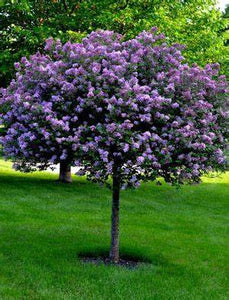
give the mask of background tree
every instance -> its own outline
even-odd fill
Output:
[[[70,83],[68,80],[69,75],[67,72],[69,68],[68,62],[61,59],[69,49],[68,44],[63,47],[59,40],[54,44],[52,39],[47,40],[46,49],[50,51],[50,55],[43,55],[38,52],[36,55],[32,55],[28,61],[24,56],[19,63],[14,64],[18,71],[16,75],[16,80],[13,80],[7,89],[2,89],[2,96],[0,102],[1,112],[0,117],[4,130],[1,139],[5,156],[12,159],[14,163],[14,168],[25,172],[48,169],[53,164],[60,163],[60,169],[59,180],[65,182],[71,182],[71,168],[74,158],[75,142],[77,142],[77,129],[78,123],[76,107],[74,101],[77,96],[78,86],[74,81]],[[75,76],[80,75],[80,71],[75,72]]]
[[[188,62],[196,62],[202,66],[209,62],[214,62],[219,61],[222,66],[223,73],[227,73],[226,54],[224,44],[225,36],[220,33],[225,26],[226,18],[222,18],[222,14],[215,8],[216,0],[192,0],[188,1],[170,0],[163,1],[159,0],[123,0],[119,1],[109,0],[77,0],[73,1],[65,0],[38,0],[34,1],[28,0],[6,0],[1,2],[0,12],[1,16],[0,32],[1,36],[1,44],[0,69],[1,73],[0,82],[0,86],[7,86],[14,75],[13,63],[18,61],[23,56],[27,56],[34,53],[38,50],[42,50],[42,46],[46,38],[50,37],[59,38],[64,42],[70,39],[74,41],[79,41],[82,36],[98,28],[113,30],[120,33],[125,34],[127,39],[133,37],[144,29],[149,29],[153,26],[157,26],[160,32],[164,32],[168,38],[168,42],[178,42],[187,45],[184,55]]]
[[[79,172],[94,182],[109,184],[109,177],[111,177],[113,192],[110,261],[117,263],[119,259],[119,227],[120,189],[133,186],[139,186],[141,181],[154,180],[159,176],[174,184],[188,183],[199,181],[200,176],[213,170],[224,170],[226,166],[226,159],[223,152],[226,146],[226,138],[228,134],[228,100],[226,96],[227,83],[224,76],[218,76],[219,64],[207,65],[204,69],[182,63],[183,58],[180,51],[182,47],[177,44],[169,47],[164,41],[164,35],[155,35],[155,27],[149,32],[143,32],[134,39],[123,41],[122,36],[109,31],[93,32],[79,44],[67,43],[63,46],[49,38],[46,45],[49,55],[35,54],[30,61],[23,58],[21,65],[15,65],[18,69],[17,80],[12,82],[8,89],[3,90],[2,105],[8,107],[2,117],[8,133],[1,139],[6,157],[13,157],[18,167],[23,170],[31,170],[37,167],[43,168],[51,163],[65,160],[82,168]]]

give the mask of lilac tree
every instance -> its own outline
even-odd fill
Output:
[[[226,90],[227,86],[225,76],[218,76],[219,65],[207,65],[203,70],[196,65],[190,66],[182,62],[181,46],[177,45],[168,46],[163,35],[156,35],[154,27],[150,32],[143,32],[134,39],[123,42],[122,36],[109,31],[93,32],[79,44],[68,43],[63,46],[50,40],[47,43],[46,48],[50,55],[42,56],[38,54],[32,57],[30,61],[25,60],[17,78],[3,94],[2,102],[9,105],[7,113],[2,116],[7,132],[2,141],[6,157],[13,157],[20,169],[29,170],[37,167],[42,168],[53,162],[65,161],[69,165],[81,166],[80,173],[86,175],[89,180],[103,184],[109,182],[111,176],[113,190],[110,258],[113,262],[119,262],[119,199],[120,189],[132,186],[139,186],[141,181],[154,180],[159,176],[174,184],[188,183],[199,181],[200,176],[213,170],[225,170],[226,160],[222,152],[226,146],[226,138],[228,131],[228,120]]]
[[[84,166],[82,172],[91,180],[104,184],[111,175],[113,182],[112,221],[110,259],[116,263],[119,259],[119,198],[120,188],[125,188],[129,186],[139,186],[141,181],[153,180],[159,176],[163,177],[166,181],[175,184],[198,181],[201,175],[212,170],[224,170],[226,162],[222,151],[225,147],[228,128],[228,115],[226,111],[226,84],[225,77],[217,76],[219,68],[218,64],[208,65],[203,70],[194,65],[190,67],[183,63],[179,45],[168,46],[163,42],[164,36],[156,36],[153,28],[151,32],[143,32],[134,39],[124,42],[114,35],[115,42],[112,47],[114,51],[101,54],[101,41],[111,33],[94,33],[89,37],[93,42],[93,54],[89,63],[90,73],[90,97],[85,94],[85,100],[82,104],[82,110],[87,112],[88,118],[82,127],[81,138],[81,144],[78,149],[79,157],[79,164]]]
[[[60,60],[58,53],[62,47],[61,43],[57,41],[52,57],[48,55],[42,55],[39,53],[31,56],[29,60],[24,57],[21,59],[21,63],[16,63],[15,68],[17,69],[16,80],[13,80],[7,89],[2,89],[1,106],[3,111],[1,115],[2,122],[6,133],[1,140],[6,158],[11,158],[14,163],[14,167],[18,170],[29,172],[37,169],[42,170],[48,168],[51,164],[60,163],[60,172],[59,179],[62,181],[71,181],[70,170],[72,156],[70,149],[73,143],[67,140],[73,132],[74,128],[70,128],[71,112],[71,103],[68,99],[71,92],[65,77],[66,64]],[[51,38],[47,43],[46,48],[51,47],[53,42]]]

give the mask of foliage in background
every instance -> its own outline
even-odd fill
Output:
[[[118,1],[114,0],[80,0],[76,1],[60,0],[6,0],[1,2],[0,12],[1,14],[1,25],[0,29],[1,37],[1,45],[0,68],[1,74],[0,81],[0,86],[7,86],[14,75],[13,62],[19,61],[20,57],[31,54],[41,49],[44,42],[49,36],[58,37],[64,42],[70,39],[74,41],[78,41],[86,34],[98,28],[113,30],[122,34],[126,34],[126,38],[133,37],[144,29],[149,29],[153,26],[157,26],[160,32],[164,32],[168,38],[168,42],[178,42],[187,45],[187,50],[183,53],[189,62],[196,62],[202,66],[209,62],[220,62],[222,66],[222,72],[226,73],[226,48],[224,44],[225,35],[222,34],[227,19],[222,17],[221,13],[215,8],[215,0],[191,0],[187,1],[171,0],[122,0]]]

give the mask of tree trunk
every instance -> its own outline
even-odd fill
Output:
[[[120,183],[118,175],[114,171],[113,180],[113,189],[112,206],[111,225],[111,241],[110,254],[110,258],[111,262],[116,263],[120,262],[119,261],[119,219],[120,199]]]
[[[71,173],[71,165],[65,162],[61,162],[60,164],[59,181],[62,182],[66,183],[70,183],[72,182]]]

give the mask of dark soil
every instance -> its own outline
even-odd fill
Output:
[[[85,257],[81,256],[80,258],[82,262],[87,263],[92,263],[96,265],[104,264],[107,265],[112,265],[119,266],[131,269],[134,269],[146,263],[147,262],[143,262],[129,259],[121,258],[120,259],[118,263],[115,263],[111,261],[108,257]]]

